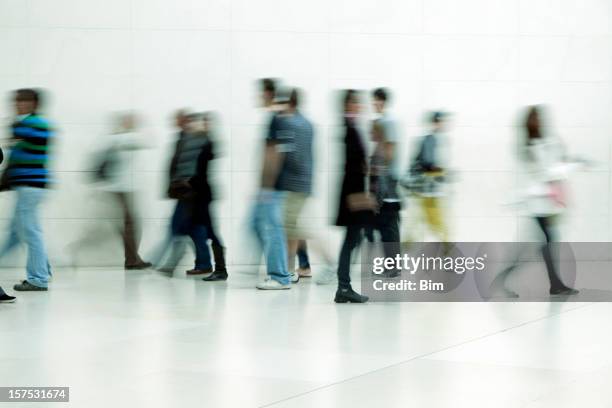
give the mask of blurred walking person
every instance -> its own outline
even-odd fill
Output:
[[[156,265],[160,264],[170,250],[170,254],[164,266],[158,267],[162,272],[173,273],[185,252],[186,242],[185,237],[190,237],[193,242],[196,256],[194,268],[187,271],[187,275],[199,275],[213,272],[209,249],[207,243],[208,235],[204,224],[199,221],[201,217],[206,217],[201,212],[199,195],[191,183],[192,179],[197,176],[199,156],[207,143],[204,118],[202,114],[187,114],[183,112],[179,112],[176,117],[176,123],[180,130],[175,153],[170,166],[170,180],[167,196],[177,201],[171,220],[170,233],[159,249],[154,260]]]
[[[14,286],[15,291],[47,291],[48,283],[52,273],[49,263],[39,216],[40,206],[46,195],[46,189],[52,180],[48,168],[51,146],[54,134],[49,121],[40,114],[41,96],[38,91],[31,89],[19,89],[14,94],[16,117],[12,126],[12,146],[7,165],[2,177],[2,188],[14,190],[16,194],[16,202],[7,240],[0,250],[0,259],[21,242],[25,242],[28,250],[26,269],[27,279]]]
[[[207,237],[210,241],[214,259],[214,271],[209,275],[203,278],[204,281],[227,281],[228,275],[225,258],[225,248],[215,228],[215,221],[210,212],[210,205],[214,199],[214,193],[209,180],[209,171],[210,163],[216,158],[215,145],[215,138],[216,124],[214,119],[214,115],[210,112],[205,112],[202,117],[203,121],[203,130],[206,141],[199,155],[195,175],[191,178],[190,183],[195,192],[195,207],[194,222],[199,223],[206,227],[206,233]]]
[[[288,270],[286,237],[283,225],[283,208],[285,195],[284,191],[280,189],[279,182],[282,178],[281,173],[285,156],[285,151],[292,142],[292,136],[286,129],[287,112],[289,100],[289,93],[284,90],[277,90],[275,81],[271,79],[264,79],[260,82],[263,105],[270,118],[267,127],[262,163],[260,190],[257,195],[251,218],[251,225],[257,239],[266,259],[267,277],[255,286],[260,290],[283,290],[291,288],[291,277]]]
[[[524,123],[525,137],[521,147],[521,155],[523,168],[526,173],[527,183],[525,187],[524,200],[528,214],[533,220],[541,232],[541,254],[545,264],[550,285],[549,294],[553,296],[576,295],[579,291],[564,284],[560,276],[553,256],[554,242],[557,242],[557,224],[566,209],[567,203],[566,183],[569,173],[584,163],[583,161],[569,160],[565,155],[562,147],[558,140],[544,133],[542,123],[542,108],[538,106],[532,106],[528,108]],[[493,292],[502,291],[506,297],[517,298],[518,294],[506,288],[505,283],[509,274],[518,267],[518,262],[515,262],[496,277],[491,287]]]
[[[442,135],[446,128],[447,113],[438,111],[432,113],[429,120],[431,128],[431,132],[420,140],[417,153],[412,161],[407,177],[402,181],[402,185],[410,191],[419,201],[425,222],[431,230],[442,243],[449,243],[449,234],[447,222],[444,212],[444,199],[445,193],[444,188],[449,179],[449,173],[446,167],[441,153],[443,141]]]
[[[376,201],[376,206],[371,230],[379,232],[381,240],[384,244],[384,249],[387,257],[393,257],[400,252],[400,235],[399,231],[401,203],[397,188],[398,183],[397,160],[397,136],[394,124],[386,111],[389,96],[388,91],[382,88],[377,88],[372,94],[374,108],[379,117],[372,122],[371,136],[375,146],[370,159],[370,190]]]
[[[122,214],[123,224],[121,231],[124,250],[124,266],[126,270],[147,269],[153,264],[143,261],[138,252],[141,231],[135,211],[135,188],[133,178],[133,165],[136,152],[145,148],[137,132],[137,119],[133,113],[126,112],[117,114],[114,132],[109,137],[108,146],[106,150],[106,157],[98,171],[103,183],[101,189],[112,194],[116,199]]]
[[[295,260],[300,241],[311,237],[311,247],[321,254],[326,264],[326,270],[321,273],[325,275],[332,275],[332,260],[322,244],[299,222],[307,202],[312,193],[313,175],[313,142],[314,134],[312,125],[299,109],[300,99],[301,97],[297,89],[292,89],[290,96],[287,110],[283,112],[284,118],[280,131],[289,139],[284,148],[284,157],[276,188],[286,192],[284,207],[284,225],[287,238],[288,254],[288,262],[292,283],[298,283],[300,276],[299,272],[295,270]]]
[[[345,236],[340,252],[338,270],[338,288],[334,300],[338,303],[365,303],[369,298],[354,291],[351,285],[350,270],[352,253],[360,246],[364,231],[367,227],[372,225],[375,203],[368,191],[367,181],[368,173],[367,155],[364,141],[357,127],[357,123],[361,109],[360,95],[354,90],[346,90],[343,98],[344,142],[345,146],[344,153],[345,158],[343,179],[340,194],[338,215],[336,225],[345,227]]]

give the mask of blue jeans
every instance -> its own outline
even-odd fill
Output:
[[[267,272],[269,277],[283,284],[290,284],[290,279],[287,264],[287,249],[286,238],[283,226],[282,217],[282,209],[284,194],[279,191],[264,191],[260,196],[254,207],[251,220],[251,226],[263,250],[267,265]]]
[[[25,242],[28,251],[26,268],[27,280],[32,285],[46,288],[51,275],[51,271],[44,243],[42,230],[39,219],[39,207],[46,194],[46,190],[42,188],[26,187],[16,187],[15,189],[17,196],[14,213],[10,228],[9,235],[4,245],[0,250],[0,258],[4,256],[20,243]]]

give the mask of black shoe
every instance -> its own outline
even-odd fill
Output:
[[[336,293],[335,297],[334,302],[339,303],[366,303],[369,299],[367,296],[361,295],[356,292],[351,288],[345,289],[341,289],[339,288]]]
[[[153,265],[149,262],[140,262],[140,263],[128,265],[125,265],[125,269],[128,270],[140,270],[149,268]]]
[[[0,303],[12,303],[16,301],[16,297],[10,296],[3,291],[1,287],[0,289]]]
[[[215,271],[208,276],[202,279],[204,281],[226,281],[228,277],[228,276],[227,272],[225,272]]]
[[[566,287],[563,287],[559,288],[551,288],[549,292],[551,294],[549,295],[558,296],[564,296],[575,295],[579,293],[579,290],[572,288]]]
[[[16,291],[47,291],[47,287],[41,287],[30,284],[26,279],[19,284],[14,285],[13,289]]]

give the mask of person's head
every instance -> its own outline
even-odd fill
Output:
[[[132,112],[120,112],[115,115],[114,132],[117,133],[123,133],[130,132],[134,131],[137,125],[137,120],[136,115]]]
[[[36,112],[40,105],[40,93],[33,89],[20,89],[15,92],[14,102],[15,104],[15,110],[18,115],[22,115],[29,114]]]
[[[275,94],[273,101],[273,107],[275,111],[287,113],[290,109],[291,102],[291,98],[293,91],[292,89],[284,87],[280,87],[276,89]],[[297,93],[296,96],[297,99]]]
[[[273,104],[277,87],[276,80],[271,78],[265,78],[260,80],[261,102],[263,107],[271,107]]]
[[[296,111],[299,107],[301,99],[300,95],[300,91],[296,88],[292,88],[290,92],[289,98],[288,107],[290,111]]]
[[[541,130],[541,122],[540,113],[541,107],[536,105],[528,107],[524,125],[526,132],[526,143],[529,144],[535,140],[542,137]]]
[[[342,99],[343,103],[342,108],[343,106],[343,114],[356,115],[361,111],[361,105],[359,92],[356,90],[350,89],[345,91],[344,90],[344,95]]]
[[[372,93],[373,106],[376,113],[380,113],[384,112],[387,102],[389,99],[389,93],[387,89],[383,88],[376,88]]]
[[[447,113],[440,111],[436,111],[431,113],[430,118],[430,123],[433,131],[436,132],[441,132],[445,130],[445,128],[447,120]]]
[[[175,126],[183,131],[187,131],[188,119],[189,113],[184,109],[180,109],[175,113],[174,120]]]
[[[206,133],[206,128],[205,113],[192,113],[187,116],[187,132],[194,135],[200,135]]]

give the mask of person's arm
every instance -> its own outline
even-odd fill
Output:
[[[261,189],[274,189],[277,180],[284,160],[284,154],[286,147],[290,142],[287,135],[281,135],[280,122],[279,116],[274,116],[270,124],[269,131],[266,140],[263,157],[261,181]]]

